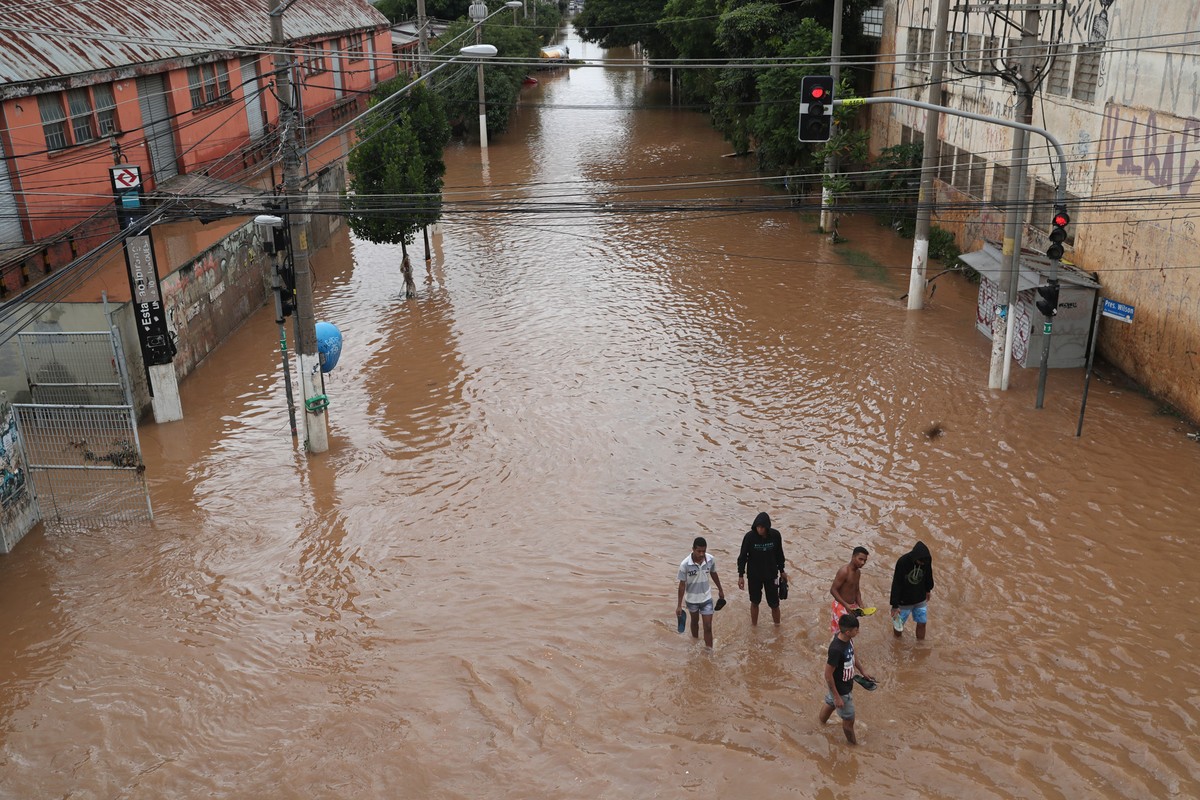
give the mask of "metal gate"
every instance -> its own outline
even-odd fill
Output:
[[[152,519],[152,510],[145,478],[137,427],[119,339],[114,332],[54,332],[22,333],[17,335],[34,403],[13,405],[16,427],[23,451],[28,480],[44,518],[68,522],[94,524]]]

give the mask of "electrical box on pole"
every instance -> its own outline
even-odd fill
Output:
[[[829,140],[832,131],[834,91],[833,76],[802,76],[799,124],[799,140],[806,142],[825,142]]]

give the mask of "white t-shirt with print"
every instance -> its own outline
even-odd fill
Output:
[[[695,563],[690,553],[681,563],[678,573],[677,581],[685,581],[685,592],[684,599],[686,603],[703,604],[712,599],[709,574],[717,572],[714,557],[706,553],[704,562],[700,564]]]

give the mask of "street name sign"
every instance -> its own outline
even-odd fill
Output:
[[[1102,316],[1128,323],[1132,323],[1134,317],[1135,307],[1105,298],[1103,298]]]

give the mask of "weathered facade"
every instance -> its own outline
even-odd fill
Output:
[[[1066,188],[1071,219],[1066,260],[1100,276],[1102,296],[1136,307],[1133,324],[1103,319],[1098,346],[1102,354],[1157,396],[1200,421],[1200,266],[1195,258],[1200,240],[1191,199],[1200,189],[1200,60],[1192,33],[1200,27],[1200,4],[1160,4],[1149,0],[1073,0],[1068,3],[1063,31],[1035,98],[1033,124],[1051,132],[1067,150]],[[1001,240],[1011,163],[1011,128],[942,114],[939,124],[938,224],[957,232],[963,250],[978,248],[985,239]],[[935,0],[888,0],[875,93],[900,95],[1012,121],[1016,98],[1012,86],[997,77],[965,77],[948,65],[942,87],[928,88],[933,34]],[[1033,134],[1027,204],[1023,209],[1025,245],[1044,250],[1052,216],[1058,163],[1042,138]],[[927,113],[907,106],[873,105],[872,149],[922,139]],[[980,55],[981,62],[998,49],[1015,46],[1016,32],[994,37],[979,11],[966,20],[953,11],[949,50]]]
[[[102,242],[117,231],[108,169],[117,163],[141,166],[146,190],[169,195],[175,176],[200,174],[269,190],[278,183],[278,115],[268,1],[196,0],[185,5],[99,0],[83,4],[27,4],[0,11],[0,154],[0,296],[23,288]],[[365,107],[365,96],[373,86],[396,75],[388,20],[364,0],[302,0],[287,6],[281,17],[295,65],[292,76],[308,139],[315,140]],[[314,174],[323,164],[309,161],[307,171]]]

